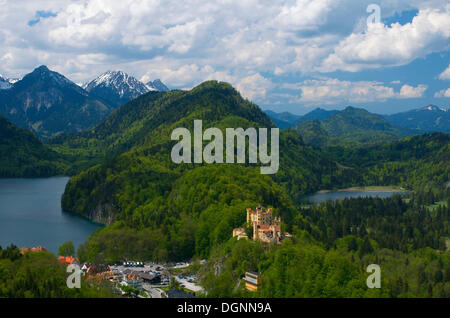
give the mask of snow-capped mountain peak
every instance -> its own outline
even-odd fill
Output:
[[[150,90],[162,91],[164,92],[169,91],[169,88],[159,79],[155,79],[157,80],[147,82],[146,85]]]
[[[0,89],[7,89],[11,88],[12,85],[11,84],[6,77],[5,77],[0,74]]]
[[[0,89],[7,89],[11,88],[13,84],[20,80],[21,79],[15,79],[8,78],[0,74]]]
[[[95,88],[102,86],[103,87],[108,87],[116,91],[116,92],[121,98],[127,94],[135,95],[137,96],[147,92],[148,90],[144,84],[135,78],[127,74],[122,71],[107,71],[96,78],[92,81],[84,85],[84,87],[87,91],[91,91]]]
[[[114,106],[118,106],[127,102],[132,99],[136,98],[150,91],[161,91],[164,89],[159,89],[152,84],[155,82],[150,82],[152,85],[142,83],[142,82],[124,72],[119,70],[120,71],[108,71],[102,74],[90,82],[83,85],[83,88],[90,93],[95,95],[108,102]],[[166,86],[159,81],[162,85],[161,88]]]
[[[420,109],[418,109],[418,111],[422,110],[435,111],[439,111],[448,112],[448,109],[446,108],[440,107],[433,105],[429,105],[427,106],[426,106]]]

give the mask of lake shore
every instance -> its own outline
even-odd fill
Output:
[[[369,186],[365,187],[353,187],[341,189],[331,190],[321,190],[315,193],[317,194],[335,192],[345,192],[354,191],[375,192],[408,192],[407,190],[401,187],[383,186]]]

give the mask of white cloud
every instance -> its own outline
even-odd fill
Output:
[[[299,85],[302,94],[300,100],[301,102],[310,103],[317,103],[334,104],[343,101],[356,102],[384,101],[395,96],[394,89],[390,87],[385,86],[378,82],[373,82],[361,81],[359,82],[343,81],[336,79],[327,79],[325,80],[309,80],[304,82]]]
[[[367,17],[366,7],[373,0],[360,0],[356,6],[354,0],[338,0],[226,1],[192,0],[188,1],[166,0],[130,1],[83,0],[67,2],[45,1],[5,1],[0,12],[0,56],[6,53],[14,53],[25,48],[35,51],[43,51],[55,56],[63,55],[68,59],[79,60],[74,56],[92,54],[103,54],[108,56],[110,65],[139,60],[151,60],[158,57],[164,57],[162,62],[173,59],[183,60],[182,64],[212,65],[215,69],[228,68],[244,77],[261,72],[274,72],[279,75],[289,72],[309,73],[315,71],[320,66],[326,70],[336,66],[336,59],[344,64],[343,68],[361,67],[361,63],[373,66],[372,58],[363,50],[358,50],[355,57],[348,56],[346,48],[355,46],[352,39],[372,42],[391,34],[394,39],[400,39],[393,33],[403,32],[405,38],[397,46],[413,48],[421,43],[432,51],[440,50],[439,46],[427,45],[441,37],[438,29],[445,35],[446,24],[445,1],[414,1],[400,0],[382,3],[382,14],[388,16],[400,11],[423,8],[410,26],[393,26],[383,31],[377,36],[377,30],[362,35],[354,32],[356,25]],[[32,28],[26,22],[34,17],[37,10],[50,10],[58,16],[43,19]],[[401,64],[405,56],[388,53],[387,56],[394,55],[390,63]],[[410,58],[420,56],[423,50],[410,52]],[[19,68],[14,63],[2,67],[11,70]],[[426,7],[441,8],[439,12]],[[415,31],[421,38],[412,36]],[[95,74],[86,74],[89,78]]]
[[[437,98],[450,98],[450,88],[446,89],[444,89],[440,91],[435,93],[434,97]]]
[[[408,85],[403,85],[398,96],[400,98],[418,98],[423,97],[424,92],[428,89],[427,85],[422,84],[415,87]]]
[[[419,10],[413,21],[404,25],[374,26],[365,31],[366,7],[374,0],[286,0],[274,1],[264,0],[230,1],[190,0],[186,1],[170,0],[133,0],[109,1],[105,0],[51,1],[0,1],[0,72],[11,77],[20,77],[38,65],[45,64],[77,82],[84,82],[109,69],[121,69],[145,81],[161,78],[170,87],[191,87],[211,78],[229,82],[239,89],[246,98],[261,102],[279,94],[276,77],[317,78],[318,73],[334,70],[356,70],[404,64],[433,52],[439,52],[449,47],[449,4],[444,0],[421,1],[417,0],[384,1],[381,5],[383,18],[408,10]],[[324,79],[315,84],[303,82],[306,93],[302,98],[320,102],[311,92],[315,92],[327,102],[332,102],[333,95],[338,99],[355,101],[375,101],[418,95],[422,88],[403,88],[397,93],[388,85],[373,81],[332,83]],[[26,23],[34,18],[37,10],[52,11],[58,15],[41,20],[31,27]],[[294,95],[290,102],[299,102],[300,98]]]
[[[267,79],[262,76],[258,73],[253,75],[246,77],[242,79],[237,83],[236,87],[243,97],[253,101],[261,100],[266,97],[267,90],[272,86],[272,83]]]
[[[444,80],[450,80],[450,65],[449,65],[446,70],[439,75],[439,79]]]
[[[417,58],[425,56],[433,52],[445,51],[449,49],[450,29],[450,3],[440,8],[432,8],[420,10],[418,14],[413,19],[411,23],[407,23],[403,25],[396,23],[389,26],[379,23],[370,24],[365,32],[353,33],[340,42],[335,48],[333,53],[324,60],[319,70],[325,72],[330,72],[338,70],[352,71],[352,72],[367,68],[377,68],[383,66],[388,66],[405,65]]]
[[[143,83],[156,78],[163,78],[170,83],[177,86],[182,86],[185,82],[192,83],[189,87],[184,88],[190,88],[207,80],[215,80],[227,82],[231,84],[240,92],[243,97],[256,102],[261,101],[265,98],[268,91],[273,86],[270,80],[264,77],[259,73],[255,73],[244,77],[236,76],[231,74],[227,71],[220,71],[216,70],[210,65],[200,66],[196,64],[187,64],[176,66],[177,61],[172,61],[172,65],[168,67],[156,64],[149,68],[152,69],[140,78]]]
[[[321,79],[309,80],[294,84],[286,84],[282,87],[286,89],[297,90],[301,91],[301,97],[291,99],[291,103],[303,103],[311,105],[326,104],[335,104],[345,102],[357,103],[372,102],[383,102],[389,99],[400,98],[415,98],[422,97],[427,88],[426,84],[415,87],[408,85],[403,85],[398,93],[391,87],[387,86],[380,82],[370,81],[344,81],[334,78],[323,78]]]

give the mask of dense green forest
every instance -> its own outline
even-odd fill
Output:
[[[344,182],[362,186],[377,185],[395,185],[410,189],[442,188],[449,181],[450,163],[450,135],[443,133],[434,133],[404,138],[398,141],[365,147],[331,147],[323,150],[324,155],[331,160],[338,162],[346,168],[349,180]]]
[[[148,95],[147,107],[149,111],[159,110],[145,125],[129,128],[120,133],[121,136],[135,136],[124,138],[132,140],[126,145],[136,145],[132,149],[117,156],[112,156],[103,163],[79,174],[72,179],[63,198],[63,207],[89,216],[99,204],[107,205],[116,211],[129,203],[121,204],[117,195],[120,188],[122,198],[128,190],[126,184],[131,183],[139,187],[139,191],[145,191],[150,187],[153,191],[166,192],[185,170],[195,169],[201,165],[175,165],[170,158],[170,151],[175,142],[170,140],[170,134],[173,129],[179,127],[193,127],[193,119],[203,118],[204,128],[213,126],[223,130],[227,127],[272,127],[271,121],[254,105],[242,99],[232,87],[224,83],[208,82],[188,92],[171,92],[172,98],[163,95],[153,104],[153,94]],[[299,135],[293,132],[286,132],[281,135],[280,170],[276,175],[277,181],[293,193],[300,189],[301,193],[317,190],[322,182],[322,174],[330,174],[331,170],[337,177],[340,171],[334,162],[321,157],[320,153],[304,145]],[[97,139],[99,143],[106,143],[106,153],[117,147],[109,143],[110,136]],[[130,108],[141,100],[137,99],[124,107]],[[117,139],[118,148],[126,147],[120,142],[121,137]],[[129,123],[116,124],[117,127],[127,126]],[[91,131],[102,131],[100,126]],[[177,95],[184,94],[181,102]],[[159,125],[152,130],[147,127]],[[146,132],[136,133],[140,128]],[[116,112],[123,111],[121,106]],[[145,200],[152,199],[148,195]]]
[[[75,288],[71,289],[67,287],[66,282],[68,274],[66,272],[66,266],[58,262],[54,254],[47,252],[28,252],[22,255],[17,247],[12,245],[3,250],[0,246],[0,297],[17,298],[81,298],[104,297],[114,297],[112,290],[105,281],[101,286],[94,281],[86,282],[83,278],[81,284],[81,288]]]
[[[166,255],[166,258],[181,259],[197,254],[207,256],[211,247],[228,239],[233,228],[241,225],[243,221],[237,221],[245,212],[246,207],[262,204],[274,206],[288,225],[296,210],[289,194],[297,196],[319,189],[323,184],[330,186],[338,180],[343,170],[334,162],[325,158],[317,151],[303,143],[299,135],[293,131],[283,132],[280,137],[280,171],[273,177],[261,175],[256,165],[223,164],[219,165],[185,164],[175,165],[170,158],[171,147],[176,143],[170,140],[170,132],[176,127],[193,127],[193,119],[202,118],[204,127],[217,127],[223,131],[228,127],[272,127],[270,119],[255,105],[243,99],[232,87],[225,83],[207,82],[188,92],[173,92],[166,94],[150,94],[130,103],[126,107],[137,106],[128,111],[133,112],[146,102],[147,109],[138,111],[145,118],[150,113],[146,125],[141,126],[128,119],[128,112],[120,108],[105,123],[93,129],[89,134],[107,154],[135,145],[132,149],[116,156],[112,156],[103,163],[82,172],[70,180],[62,199],[63,208],[79,213],[96,221],[114,225],[95,234],[80,250],[80,256],[97,254],[89,252],[91,248],[100,250],[106,260],[115,260],[123,254],[129,255],[136,250],[126,242],[111,239],[121,231],[140,237],[140,231],[152,231],[156,244],[150,244],[138,255]],[[124,141],[109,136],[118,130]],[[123,123],[114,118],[120,112],[125,119]],[[66,139],[65,144],[69,146],[72,141]],[[106,128],[115,127],[111,132]],[[108,231],[115,231],[113,236]]]
[[[446,297],[450,297],[450,217],[448,193],[443,191],[436,193],[430,192],[417,193],[412,200],[398,196],[386,199],[374,198],[359,198],[327,203],[302,209],[292,226],[294,238],[285,240],[281,246],[268,246],[258,242],[232,239],[214,249],[206,266],[201,269],[200,276],[209,296],[216,297]],[[249,269],[263,274],[261,288],[255,293],[247,292],[243,287],[242,277]],[[381,289],[368,289],[366,285],[366,267],[370,264],[379,264],[381,269]],[[429,204],[444,198],[448,200],[436,206]]]
[[[211,165],[190,170],[177,180],[167,193],[157,193],[150,187],[142,189],[135,185],[120,198],[124,207],[118,215],[114,224],[93,234],[87,243],[78,249],[79,259],[88,260],[98,257],[108,262],[115,262],[132,256],[142,260],[156,259],[163,260],[191,258],[194,254],[204,257],[208,256],[211,248],[230,239],[233,228],[244,225],[246,208],[260,204],[276,207],[276,211],[287,223],[294,218],[295,209],[290,198],[270,177],[260,175],[259,170],[255,168],[233,167],[229,165]],[[168,177],[158,181],[170,183]]]
[[[316,239],[326,244],[327,247],[335,246],[337,240],[345,236],[351,235],[362,240],[366,237],[377,242],[378,247],[399,250],[405,252],[425,247],[430,247],[436,250],[446,251],[446,239],[450,238],[450,211],[448,203],[449,197],[448,192],[445,197],[448,202],[440,201],[431,194],[431,200],[425,204],[423,198],[414,195],[412,199],[405,199],[399,195],[385,199],[377,198],[359,198],[347,199],[315,206],[310,206],[301,210],[301,218],[293,223],[300,228],[305,230]],[[428,206],[436,202],[442,202],[432,210]]]
[[[367,248],[364,241],[349,251],[348,244],[354,237],[345,237],[339,240],[336,248],[326,249],[304,232],[296,230],[294,240],[288,239],[280,246],[266,247],[260,243],[246,240],[231,240],[215,249],[208,262],[200,271],[201,282],[208,292],[208,297],[372,297],[450,297],[450,264],[449,253],[440,253],[430,248],[417,249],[409,253],[382,248]],[[244,289],[243,276],[248,269],[262,273],[261,288],[256,292],[249,292]],[[366,271],[368,264],[379,264],[381,269],[381,289],[367,289],[366,280],[369,275]]]
[[[0,177],[47,177],[65,173],[69,166],[61,156],[47,147],[31,132],[15,125],[5,118],[0,115]]]
[[[308,145],[312,145],[317,147],[332,146],[351,146],[372,144],[382,142],[389,142],[397,140],[400,138],[417,134],[417,131],[401,128],[394,126],[380,115],[370,113],[366,110],[349,106],[345,109],[321,120],[317,118],[302,118],[294,127],[301,135],[306,137],[305,141]]]
[[[272,176],[262,176],[254,165],[224,164],[220,165],[174,164],[169,157],[174,142],[170,140],[170,132],[176,127],[193,127],[193,119],[202,118],[204,127],[217,127],[223,131],[225,127],[271,127],[272,123],[258,107],[245,100],[228,84],[211,81],[203,84],[190,91],[173,91],[169,93],[149,93],[119,108],[102,124],[76,137],[65,136],[53,145],[62,149],[80,149],[84,143],[92,144],[95,152],[107,158],[104,162],[82,172],[71,179],[62,198],[63,207],[97,221],[112,225],[95,233],[79,250],[80,257],[91,261],[95,256],[106,261],[115,261],[134,255],[144,259],[183,259],[195,255],[207,257],[213,247],[228,240],[233,228],[243,224],[246,208],[261,204],[273,207],[282,218],[287,229],[291,229],[295,218],[303,218],[297,207],[302,196],[320,189],[330,189],[348,186],[383,185],[400,185],[410,189],[424,186],[441,188],[448,177],[448,134],[436,134],[417,136],[387,144],[350,149],[339,147],[318,149],[305,145],[300,135],[294,130],[282,131],[280,137],[280,171]]]

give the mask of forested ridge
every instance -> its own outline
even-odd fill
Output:
[[[418,134],[418,131],[397,127],[393,125],[380,115],[371,113],[364,109],[349,106],[343,110],[322,118],[311,115],[301,119],[293,128],[305,137],[305,141],[308,145],[312,145],[317,147],[334,146],[344,146],[351,147],[357,145],[361,146],[385,142],[395,141],[401,138]]]
[[[5,118],[0,115],[0,177],[45,177],[64,174],[69,165],[65,161],[59,154],[53,151],[46,146],[31,132],[15,125]]]

